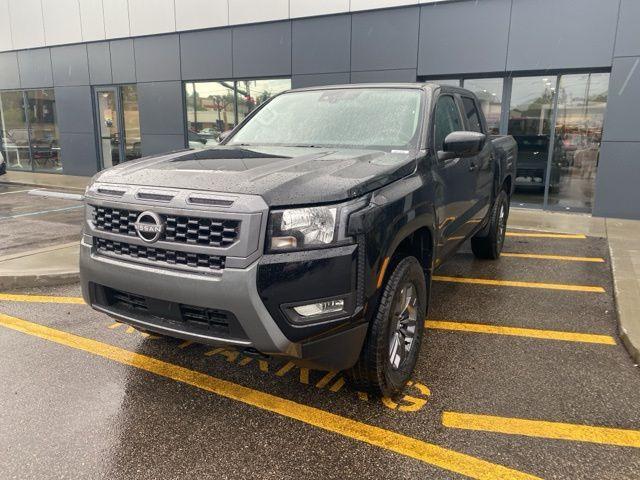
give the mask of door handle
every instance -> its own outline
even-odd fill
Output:
[[[475,171],[477,169],[477,165],[474,161],[470,161],[469,170],[470,171]]]

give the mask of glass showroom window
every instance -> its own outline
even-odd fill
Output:
[[[559,82],[555,132],[557,146],[551,164],[551,177],[554,181],[549,188],[547,203],[554,208],[578,211],[591,211],[593,198],[596,169],[599,153],[603,127],[604,113],[606,108],[609,79],[609,73],[598,73],[594,74],[582,74],[562,75]]]
[[[31,90],[26,92],[29,132],[31,151],[32,164],[35,171],[61,171],[59,139],[58,129],[55,119],[55,100],[53,90]]]
[[[141,139],[137,90],[136,85],[125,85],[121,87],[121,97],[123,117],[124,143],[125,157],[126,161],[141,158]]]
[[[291,79],[272,79],[270,80],[245,80],[237,82],[238,108],[238,121],[240,122],[254,109],[262,103],[277,94],[291,88]]]
[[[0,150],[7,161],[8,169],[56,172],[62,172],[60,157],[59,136],[56,120],[54,91],[50,89],[36,90],[7,92],[0,93],[0,127],[2,131]]]
[[[10,92],[0,92],[0,150],[6,162],[7,168],[15,170],[32,170],[29,148],[29,139],[24,107],[24,96],[22,91],[12,91]]]
[[[267,79],[260,80],[225,81],[207,82],[191,82],[185,84],[185,96],[188,142],[190,148],[203,148],[208,145],[214,145],[218,143],[220,134],[231,129],[246,117],[256,107],[276,94],[291,88],[291,79]]]
[[[230,129],[236,125],[235,100],[235,91],[234,82],[207,82],[189,83],[185,85],[187,113],[187,122],[189,141],[189,146],[193,148],[201,148],[207,145],[216,144],[221,133]]]
[[[463,87],[475,93],[479,100],[488,125],[488,130],[490,134],[499,134],[502,106],[503,78],[488,78],[486,79],[464,79]]]

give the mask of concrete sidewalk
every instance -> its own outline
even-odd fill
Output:
[[[79,268],[78,264],[79,254],[79,242],[73,242],[0,257],[0,289],[6,290],[38,286],[49,286],[73,283],[79,280]]]

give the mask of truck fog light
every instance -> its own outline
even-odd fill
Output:
[[[308,317],[322,314],[326,314],[339,312],[344,309],[344,299],[340,299],[338,300],[333,300],[310,304],[298,306],[293,308],[296,313],[304,317]]]

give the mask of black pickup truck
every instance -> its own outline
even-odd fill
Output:
[[[412,374],[420,349],[428,307],[432,271],[468,239],[477,258],[497,259],[502,249],[514,180],[516,145],[512,137],[490,137],[476,96],[463,89],[433,84],[369,84],[300,89],[285,92],[264,103],[213,148],[180,151],[130,162],[99,173],[86,191],[86,218],[81,248],[81,274],[84,299],[94,308],[144,331],[216,345],[231,345],[250,355],[289,357],[310,368],[348,370],[356,387],[392,397],[400,393]]]

